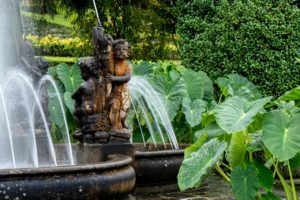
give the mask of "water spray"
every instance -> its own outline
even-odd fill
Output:
[[[99,15],[97,7],[95,0],[93,0],[93,3],[96,14],[98,21],[99,28],[100,27],[102,27],[102,25]]]

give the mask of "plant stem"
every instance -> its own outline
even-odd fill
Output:
[[[288,163],[288,168],[291,184],[292,186],[293,198],[295,200],[299,199],[297,197],[297,195],[294,182],[293,177],[293,176],[290,165],[289,160]]]
[[[252,163],[253,161],[253,153],[251,152],[249,152],[249,158]]]
[[[273,166],[275,167],[275,170],[284,188],[287,199],[288,200],[292,200],[291,198],[290,187],[287,183],[284,178],[279,171],[277,165]]]
[[[229,183],[231,182],[229,178],[223,171],[219,166],[216,166],[216,169],[225,180]]]
[[[222,165],[228,169],[231,170],[231,167],[225,164],[226,163],[221,163],[221,165]]]
[[[176,120],[178,124],[179,123],[180,123],[181,118],[182,114],[182,108],[180,108],[180,110]]]
[[[274,178],[276,174],[276,170],[278,165],[278,161],[277,161],[273,159],[274,164],[275,162],[274,167],[275,169],[273,174],[273,178]]]
[[[221,94],[219,98],[218,104],[220,104],[222,100],[223,94]]]
[[[261,200],[262,198],[260,193],[258,191],[257,195],[258,199]]]
[[[246,139],[245,143],[246,141],[246,145],[249,145],[250,144],[250,140],[249,135],[247,129],[246,129],[242,132],[244,132],[244,135]],[[249,159],[252,163],[253,161],[253,154],[250,150],[249,152]]]

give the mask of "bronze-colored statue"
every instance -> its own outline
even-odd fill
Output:
[[[75,138],[82,141],[89,143],[93,142],[94,134],[98,129],[97,124],[98,120],[98,114],[97,116],[98,111],[97,98],[97,88],[100,82],[99,77],[99,69],[95,62],[94,58],[88,57],[89,58],[84,58],[80,60],[79,64],[81,71],[82,78],[85,82],[81,84],[76,92],[71,96],[75,101],[75,111],[73,115],[78,126],[82,130],[75,133]]]
[[[107,80],[112,82],[113,89],[111,97],[111,103],[109,117],[111,125],[111,131],[116,132],[127,133],[128,131],[125,121],[128,112],[130,108],[130,98],[127,83],[131,77],[131,65],[126,62],[126,60],[128,57],[128,50],[129,44],[125,40],[121,39],[115,41],[113,46],[114,60],[114,75],[108,73]]]
[[[126,59],[128,58],[130,47],[129,43],[122,39],[114,41],[111,36],[103,33],[102,27],[98,27],[93,30],[93,37],[94,57],[83,58],[79,63],[81,70],[82,76],[85,81],[73,95],[72,98],[75,99],[75,110],[74,117],[80,130],[75,133],[75,138],[84,143],[97,143],[120,142],[128,142],[131,136],[130,132],[125,124],[125,120],[130,108],[130,97],[127,84],[131,77],[131,65],[126,63]]]

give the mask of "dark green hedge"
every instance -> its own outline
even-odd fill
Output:
[[[180,36],[180,41],[181,57],[184,65],[189,68],[205,71],[212,79],[232,73],[238,73],[246,77],[259,86],[261,91],[266,94],[277,96],[290,89],[300,84],[300,63],[296,61],[300,56],[300,9],[294,5],[294,1],[284,0],[194,0],[189,1],[183,0],[179,0],[177,6],[178,22],[177,27],[177,31]]]

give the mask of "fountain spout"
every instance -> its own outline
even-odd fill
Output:
[[[94,9],[95,11],[98,22],[98,26],[101,27],[103,27],[100,19],[97,7],[97,5],[95,1],[96,0],[93,0]]]

